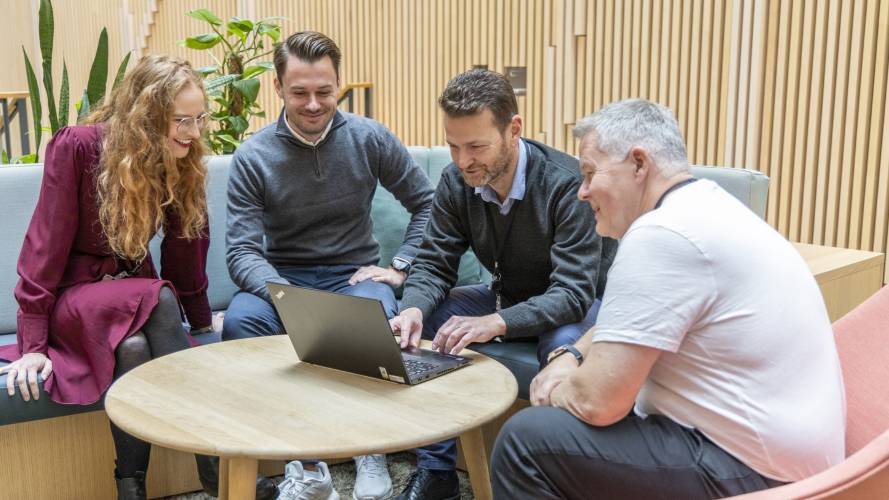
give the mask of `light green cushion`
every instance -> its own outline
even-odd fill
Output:
[[[374,224],[374,229],[373,233],[380,246],[380,266],[388,266],[403,241],[406,227],[410,220],[410,216],[406,209],[399,203],[389,191],[378,185],[372,207],[372,217]],[[462,256],[457,285],[474,284],[484,281],[486,273],[470,249]]]

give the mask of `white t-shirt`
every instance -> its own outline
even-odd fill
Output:
[[[638,395],[635,410],[638,415],[662,414],[684,426],[698,429],[712,441],[762,475],[782,481],[797,481],[828,468],[844,459],[845,398],[839,361],[830,323],[820,290],[804,260],[787,240],[737,200],[711,181],[699,180],[669,193],[661,207],[638,217],[621,240],[609,277],[593,340],[643,345],[663,350]]]

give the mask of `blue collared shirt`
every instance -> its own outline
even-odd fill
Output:
[[[515,201],[523,199],[525,193],[526,181],[527,152],[525,143],[519,138],[519,154],[516,169],[511,188],[505,201],[501,203],[496,192],[488,184],[474,189],[475,194],[480,195],[483,201],[496,204],[501,215],[507,215]]]

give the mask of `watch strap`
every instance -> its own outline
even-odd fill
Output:
[[[582,363],[583,359],[583,354],[573,345],[567,344],[559,347],[554,350],[551,355],[547,361],[548,363],[565,353],[570,353],[574,356],[578,363],[578,365]]]

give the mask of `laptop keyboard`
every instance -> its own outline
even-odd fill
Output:
[[[409,375],[419,375],[429,371],[435,368],[436,364],[421,361],[414,359],[404,359],[404,364]]]

